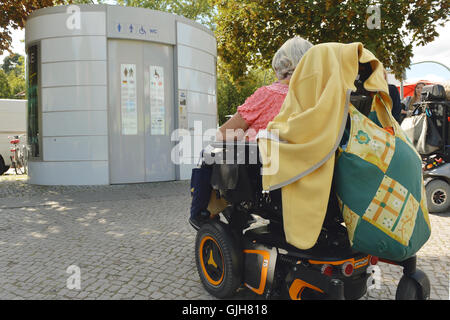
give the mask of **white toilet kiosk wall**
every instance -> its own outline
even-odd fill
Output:
[[[204,26],[183,17],[163,12],[140,8],[105,5],[54,6],[34,11],[27,19],[25,37],[27,56],[28,110],[27,132],[30,149],[29,166],[29,183],[44,185],[96,185],[178,180],[190,179],[191,170],[197,163],[199,155],[194,152],[184,152],[178,162],[172,161],[171,153],[178,141],[173,141],[172,132],[179,128],[191,131],[192,141],[201,139],[203,132],[217,127],[216,76],[217,46],[213,32]],[[202,131],[194,130],[195,121],[201,121]]]

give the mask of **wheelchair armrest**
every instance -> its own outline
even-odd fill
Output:
[[[216,141],[209,145],[204,151],[203,155],[204,161],[208,164],[243,164],[256,165],[260,164],[259,157],[258,144],[255,142],[243,142]]]

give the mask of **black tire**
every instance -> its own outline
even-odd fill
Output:
[[[421,294],[419,285],[413,278],[403,275],[399,283],[396,291],[396,295],[395,299],[398,300],[422,300],[422,294]]]
[[[442,180],[435,179],[437,180],[433,180],[426,185],[426,191],[428,210],[435,213],[442,212],[446,212],[450,207],[450,187],[448,183]]]
[[[237,240],[226,225],[221,222],[212,221],[202,225],[197,234],[195,246],[195,254],[197,269],[201,280],[206,290],[212,295],[220,299],[231,297],[242,284],[243,266],[243,262],[242,251]]]
[[[6,166],[4,160],[2,156],[0,154],[0,175],[1,175],[6,172],[6,171],[10,168]]]

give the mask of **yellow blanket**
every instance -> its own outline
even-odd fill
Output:
[[[341,139],[346,121],[350,92],[356,90],[354,82],[358,73],[358,61],[362,63],[370,62],[373,72],[364,85],[367,90],[380,92],[393,107],[388,92],[388,87],[383,75],[383,67],[377,58],[360,43],[343,44],[339,43],[325,43],[314,46],[306,53],[297,67],[291,79],[288,93],[279,114],[269,124],[265,133],[261,132],[258,142],[263,164],[263,190],[282,189],[284,227],[287,242],[301,249],[309,249],[315,244],[322,228],[329,198],[335,160],[335,152]],[[376,104],[374,108],[383,127],[390,125],[384,106]]]

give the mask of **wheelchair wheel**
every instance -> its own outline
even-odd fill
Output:
[[[434,180],[429,182],[425,188],[426,190],[427,202],[429,211],[438,213],[441,212],[445,212],[449,209],[450,205],[450,187],[448,183],[442,180]]]
[[[205,288],[209,293],[218,298],[226,298],[232,296],[240,286],[243,272],[242,251],[239,246],[237,241],[226,225],[220,222],[213,221],[202,225],[197,234],[195,247],[196,263],[198,272],[201,280]]]
[[[398,300],[423,300],[422,295],[421,289],[419,285],[416,280],[410,277],[403,275],[397,287],[395,299]]]

